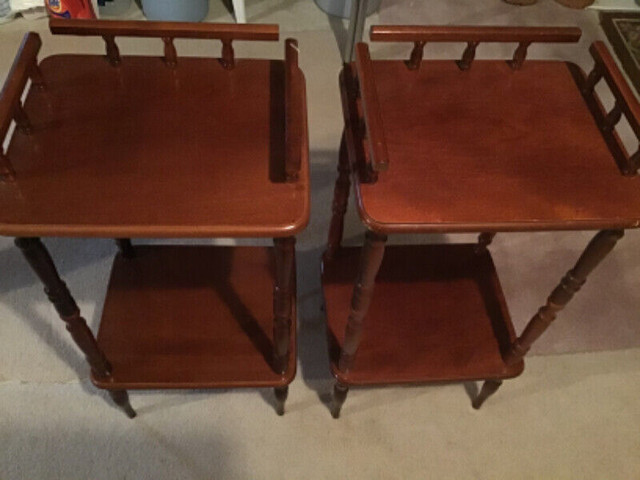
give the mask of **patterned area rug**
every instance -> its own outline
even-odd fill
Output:
[[[601,24],[609,40],[613,46],[615,51],[637,92],[640,93],[640,13],[610,12],[602,12],[600,15]]]

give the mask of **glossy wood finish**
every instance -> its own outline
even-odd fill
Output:
[[[361,331],[361,339],[355,360],[348,370],[341,366],[342,356],[341,351],[348,336],[347,319],[351,306],[354,280],[358,274],[361,253],[359,248],[341,248],[333,260],[323,264],[323,290],[325,298],[332,372],[342,386],[511,378],[518,375],[523,369],[523,362],[508,366],[501,357],[516,338],[491,257],[487,251],[477,255],[473,244],[416,246],[387,246],[375,285],[375,291]]]
[[[520,362],[535,341],[539,338],[555,319],[558,312],[564,308],[586,281],[587,277],[615,246],[617,242],[625,233],[621,230],[600,231],[587,246],[575,265],[563,278],[560,283],[553,291],[547,300],[546,304],[542,306],[529,322],[524,330],[505,355],[505,361],[509,364]]]
[[[178,38],[207,39],[277,41],[279,37],[279,29],[277,25],[271,24],[249,24],[170,22],[144,21],[113,21],[82,19],[64,19],[51,17],[49,23],[51,32],[55,34],[90,36],[101,36],[105,35],[135,37],[154,37],[161,38],[165,37]]]
[[[417,41],[432,42],[535,42],[557,43],[566,42],[572,43],[578,41],[581,35],[581,29],[574,27],[544,27],[478,26],[446,26],[396,25],[380,25],[371,27],[370,36],[371,41],[400,42],[413,42]]]
[[[224,69],[215,59],[182,58],[172,70],[159,58],[122,56],[122,63],[115,68],[98,56],[60,55],[47,58],[40,65],[48,86],[44,91],[31,89],[24,107],[34,128],[30,136],[16,131],[7,150],[15,171],[15,183],[0,183],[0,235],[32,235],[130,237],[291,236],[305,228],[309,215],[308,145],[303,80],[298,69],[295,106],[288,109],[289,120],[304,126],[297,130],[303,139],[296,141],[300,171],[295,181],[286,181],[285,61],[238,59],[232,72]]]
[[[273,362],[274,345],[270,333],[273,328],[272,308],[275,267],[273,249],[251,247],[136,246],[136,258],[129,260],[117,254],[113,267],[98,336],[98,344],[112,364],[112,376],[106,381],[94,376],[93,381],[98,387],[112,390],[166,388],[284,387],[294,379],[296,366],[295,322],[291,322],[288,362],[284,372],[279,372]],[[295,318],[295,277],[290,292],[291,318]]]
[[[373,64],[376,91],[383,119],[384,135],[389,155],[389,170],[378,173],[377,182],[369,182],[366,171],[368,140],[355,133],[350,158],[359,179],[355,187],[358,211],[366,226],[384,233],[412,233],[632,228],[640,223],[640,179],[622,176],[608,147],[578,89],[569,65],[562,62],[529,60],[516,72],[503,61],[475,60],[471,69],[462,72],[453,61],[434,60],[423,62],[429,67],[414,71],[407,69],[403,62],[376,60]],[[348,87],[350,67],[346,66],[341,87],[348,103],[347,124],[352,131],[359,121],[359,100]],[[456,136],[452,145],[451,132],[475,132]],[[495,85],[500,85],[500,95],[495,94]]]
[[[588,77],[574,64],[554,61],[525,61],[528,46],[535,41],[578,41],[579,29],[486,28],[482,27],[390,27],[373,27],[372,40],[414,42],[410,61],[371,60],[364,45],[359,45],[359,62],[344,66],[340,80],[345,125],[329,240],[322,267],[332,370],[336,378],[331,415],[337,418],[350,386],[398,383],[486,380],[472,404],[477,410],[505,379],[521,374],[524,354],[585,281],[586,277],[622,237],[623,229],[640,227],[640,180],[633,177],[640,154],[627,155],[614,129],[622,116],[628,116],[635,133],[640,111],[606,49],[598,43],[591,47],[597,65]],[[564,230],[602,229],[519,337],[515,335],[488,248],[497,231]],[[382,247],[373,248],[371,234],[383,240],[385,234],[482,231],[475,245],[388,246],[380,266]],[[369,236],[363,248],[339,248],[349,185],[342,178],[351,171],[358,210]],[[461,61],[422,60],[424,44],[429,41],[463,41],[467,43]],[[511,60],[474,60],[480,41],[506,41],[519,43]],[[617,100],[613,108],[606,113],[592,87],[605,77]],[[389,159],[387,171],[376,169],[372,153],[376,141],[386,145]],[[375,105],[376,115],[367,115],[367,103]]]
[[[54,55],[37,66],[38,35],[27,36],[0,98],[0,125],[15,119],[18,126],[7,149],[15,165],[0,151],[0,175],[15,182],[0,184],[0,234],[24,236],[41,235],[115,237],[120,252],[116,257],[97,341],[93,336],[38,238],[18,238],[17,243],[46,286],[48,295],[92,367],[92,378],[131,418],[135,417],[126,388],[274,387],[277,413],[283,414],[290,380],[295,376],[295,234],[305,227],[309,216],[308,142],[304,77],[298,66],[296,40],[287,40],[284,60],[235,59],[232,40],[278,40],[278,26],[51,20],[53,33],[102,36],[106,46],[106,57],[86,55]],[[161,247],[132,246],[130,237],[179,237],[239,236],[274,237],[275,248]],[[176,37],[221,39],[221,58],[179,58],[174,41]],[[164,57],[133,57],[120,52],[116,36],[159,37],[164,42]],[[28,74],[33,82],[23,108],[19,101]]]

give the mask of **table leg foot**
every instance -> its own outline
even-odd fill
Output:
[[[276,412],[279,416],[283,416],[285,412],[285,403],[288,397],[289,389],[288,385],[283,387],[278,387],[274,388],[274,390],[276,401]]]
[[[472,407],[475,409],[479,409],[486,400],[497,391],[502,384],[502,380],[486,380],[483,385],[479,393],[472,403]]]
[[[331,405],[331,414],[334,419],[340,418],[341,409],[346,399],[349,389],[346,385],[336,382],[333,388],[333,393]]]
[[[108,392],[110,396],[116,405],[122,409],[129,419],[135,418],[137,415],[135,411],[132,407],[130,403],[128,394],[126,390],[110,390]]]

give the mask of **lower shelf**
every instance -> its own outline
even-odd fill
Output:
[[[346,373],[339,370],[338,363],[360,257],[360,248],[342,248],[334,259],[323,264],[323,287],[327,319],[331,365],[334,376],[345,385],[364,385],[455,381],[512,378],[520,374],[524,367],[523,361],[508,367],[502,359],[501,352],[507,349],[515,335],[494,266],[489,252],[476,254],[472,244],[450,244],[452,245],[388,246],[385,250],[384,259],[376,280],[372,302],[364,321],[363,333],[353,369]]]
[[[287,385],[294,379],[296,365],[296,330],[295,287],[292,296],[293,309],[289,364],[286,374],[280,375],[272,369],[273,282],[274,268],[271,249],[259,247],[157,246],[137,246],[135,258],[125,259],[119,253],[115,258],[98,336],[98,344],[112,366],[112,377],[106,380],[93,378],[95,386],[108,389],[272,387]]]

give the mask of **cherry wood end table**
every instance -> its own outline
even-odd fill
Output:
[[[45,286],[45,291],[90,365],[94,384],[109,391],[114,401],[131,417],[136,416],[128,400],[127,389],[274,387],[280,415],[296,368],[296,306],[295,235],[306,227],[310,211],[305,81],[299,66],[296,40],[286,40],[284,60],[236,59],[232,40],[278,41],[279,33],[276,25],[247,25],[71,20],[51,19],[52,33],[103,36],[107,55],[60,54],[37,61],[41,40],[35,32],[26,35],[0,97],[0,138],[5,138],[13,119],[17,124],[6,153],[0,156],[0,234],[17,237],[15,242]],[[114,262],[97,338],[92,334],[42,242],[40,236],[116,238],[120,250]],[[274,247],[166,246],[132,245],[131,237],[273,237]],[[120,56],[115,36],[158,37],[164,42],[164,56]],[[217,39],[222,41],[221,58],[178,57],[173,38]],[[20,99],[30,79],[25,101]]]
[[[473,405],[477,409],[505,380],[523,372],[525,354],[627,229],[640,227],[640,151],[629,156],[614,127],[624,115],[636,136],[640,138],[640,106],[603,43],[595,42],[589,49],[596,63],[589,76],[571,62],[524,60],[531,42],[577,42],[582,32],[577,28],[558,28],[373,26],[370,40],[414,43],[409,60],[371,60],[367,43],[358,43],[355,62],[345,65],[340,77],[345,127],[341,146],[328,244],[323,261],[323,284],[332,371],[336,379],[332,414],[337,418],[350,386],[429,382],[486,380]],[[495,232],[550,231],[555,230],[600,230],[575,264],[519,336],[514,330],[489,250]],[[413,246],[385,246],[388,235],[480,232],[478,243]],[[363,248],[341,247],[343,224],[351,182],[359,215],[367,230]],[[423,60],[423,48],[429,42],[463,42],[467,44],[460,60]],[[510,60],[473,60],[480,42],[509,42],[518,45]],[[615,106],[607,113],[593,88],[603,78],[615,98]]]

